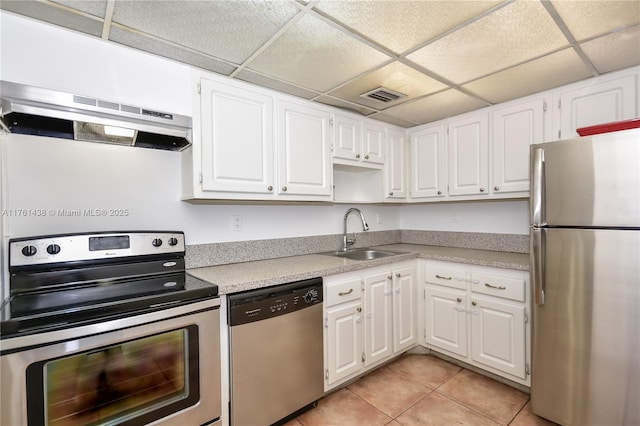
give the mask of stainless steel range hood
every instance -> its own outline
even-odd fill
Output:
[[[79,140],[179,151],[190,145],[192,119],[186,116],[147,109],[142,107],[66,93],[53,90],[2,81],[0,85],[0,113],[4,130],[15,133],[57,137]]]

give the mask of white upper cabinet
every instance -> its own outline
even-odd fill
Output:
[[[329,109],[298,101],[292,98],[237,82],[229,83],[209,74],[195,73],[199,88],[194,116],[193,145],[183,152],[183,199],[285,200],[290,201],[330,201],[332,197],[332,183],[330,148],[330,114]]]
[[[272,194],[274,187],[273,122],[273,98],[268,96],[205,79],[201,79],[201,127],[202,153],[202,191],[213,191],[243,193]]]
[[[551,117],[546,112],[547,99],[539,97],[521,103],[513,104],[496,109],[492,113],[492,138],[491,142],[492,152],[492,177],[491,194],[501,194],[522,192],[524,196],[528,195],[529,187],[529,153],[531,144],[545,142],[545,130],[550,131],[550,125],[544,122],[546,116]]]
[[[637,70],[635,75],[623,75],[616,78],[607,77],[572,86],[556,92],[554,98],[554,102],[559,112],[557,139],[567,139],[580,136],[575,129],[601,124],[636,118],[640,115],[637,109],[638,95]]]
[[[387,138],[387,158],[385,164],[385,199],[395,201],[406,198],[407,193],[406,188],[406,151],[407,145],[405,141],[405,132],[398,130],[388,129]]]
[[[385,157],[386,127],[369,120],[345,114],[333,113],[333,154],[334,164],[348,165],[360,167],[381,168],[385,161]]]
[[[361,120],[348,116],[340,114],[334,114],[333,123],[333,155],[334,159],[341,159],[353,161],[358,161],[361,159],[362,127]]]
[[[370,120],[364,120],[363,142],[362,149],[363,161],[376,164],[384,164],[385,158],[386,132],[385,126],[376,123]]]
[[[439,124],[430,126],[410,134],[410,196],[412,199],[429,198],[433,198],[440,199],[445,197],[446,193],[446,159],[445,128],[445,124]]]
[[[288,101],[278,100],[278,164],[279,174],[278,195],[310,195],[331,197],[330,129],[330,113],[326,110],[316,108]]]
[[[448,180],[449,195],[453,196],[462,195],[488,195],[489,173],[489,165],[488,160],[489,150],[488,113],[487,111],[465,116],[448,124]]]

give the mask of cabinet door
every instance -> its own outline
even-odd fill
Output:
[[[330,114],[326,111],[285,101],[278,101],[278,172],[279,176],[278,195],[294,195],[331,196],[330,127]]]
[[[561,93],[558,99],[558,105],[560,109],[560,131],[557,139],[566,139],[578,137],[577,128],[631,119],[639,116],[636,107],[636,76],[631,75],[595,84],[591,83],[587,86]]]
[[[415,266],[394,270],[393,285],[393,328],[394,352],[398,352],[406,349],[417,343],[417,325],[416,321],[417,315],[416,309],[417,275]]]
[[[393,199],[406,198],[406,175],[405,164],[406,159],[405,154],[405,141],[403,132],[395,131],[389,131],[388,136],[388,140],[387,159],[385,163],[385,180],[386,186],[385,197]]]
[[[492,115],[493,119],[492,140],[492,165],[493,175],[491,193],[529,192],[529,144],[544,142],[544,106],[545,102],[542,97],[528,102],[495,110]]]
[[[420,198],[444,197],[446,193],[446,163],[445,140],[445,128],[443,124],[438,126],[427,128],[411,134],[410,139],[411,150],[410,161],[410,197],[415,199]]]
[[[363,354],[362,339],[362,304],[358,301],[338,305],[327,309],[326,329],[327,335],[326,345],[327,357],[327,386],[360,371],[363,367],[362,358]]]
[[[467,296],[463,293],[450,290],[427,287],[425,291],[426,306],[425,307],[425,319],[426,343],[430,345],[467,358],[467,325],[466,304]]]
[[[274,183],[273,126],[273,99],[268,96],[203,79],[201,79],[202,163],[202,191],[219,191],[262,194],[272,192]]]
[[[361,121],[354,118],[345,116],[338,114],[334,114],[333,129],[333,157],[342,159],[358,161],[361,157],[361,147],[362,143],[361,132]]]
[[[384,154],[386,138],[386,132],[385,127],[375,124],[366,121],[364,125],[364,130],[362,150],[362,161],[377,164],[384,164],[385,161]]]
[[[448,169],[449,173],[448,188],[449,195],[488,195],[488,113],[483,113],[455,121],[450,123],[448,127]]]
[[[482,298],[474,297],[471,304],[471,357],[475,361],[505,372],[522,379],[526,379],[525,364],[525,308],[519,305],[489,301]]]
[[[364,277],[364,283],[365,335],[364,343],[365,347],[365,365],[367,366],[384,359],[392,354],[392,306],[391,271],[381,273]]]

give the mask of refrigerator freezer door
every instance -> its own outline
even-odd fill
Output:
[[[536,145],[532,146],[532,182],[544,185],[541,191],[532,188],[532,201],[540,199],[536,206],[542,217],[537,219],[534,213],[537,209],[532,209],[532,217],[533,225],[585,227],[640,227],[640,130],[629,130],[602,135]],[[543,166],[536,166],[534,159],[541,156],[539,149],[543,149]],[[544,176],[536,176],[536,173],[544,173]]]
[[[532,405],[534,413],[564,425],[640,425],[640,307],[640,230],[541,229],[545,243],[544,260],[545,302],[541,305],[533,305]]]

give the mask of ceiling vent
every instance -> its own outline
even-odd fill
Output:
[[[407,95],[382,87],[380,87],[371,91],[361,94],[360,97],[368,98],[380,102],[387,103],[395,101],[402,98],[406,97]]]

